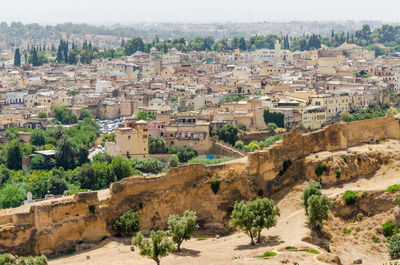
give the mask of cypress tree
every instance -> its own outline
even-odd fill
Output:
[[[18,47],[15,51],[14,60],[14,66],[16,67],[20,67],[21,65],[21,57],[20,50]]]

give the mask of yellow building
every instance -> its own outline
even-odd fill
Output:
[[[107,142],[105,147],[108,154],[114,156],[120,156],[128,158],[146,158],[148,155],[148,125],[146,121],[141,120],[139,121],[131,121],[125,122],[124,128],[119,128],[115,130],[115,142]]]

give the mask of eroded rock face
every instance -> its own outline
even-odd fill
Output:
[[[112,184],[110,191],[104,191],[76,194],[75,197],[47,201],[35,204],[27,209],[23,207],[14,209],[14,213],[20,210],[29,210],[22,214],[4,215],[0,217],[0,251],[18,254],[50,254],[66,252],[74,249],[79,241],[90,242],[95,242],[112,235],[112,224],[119,215],[131,209],[140,210],[141,216],[141,226],[145,232],[151,229],[165,229],[168,216],[175,213],[183,214],[185,210],[190,209],[197,212],[200,227],[212,230],[221,230],[227,227],[227,222],[229,218],[229,210],[237,200],[255,199],[256,191],[252,180],[245,176],[245,164],[239,163],[206,167],[202,165],[190,165],[174,169],[162,176],[153,178],[131,178]],[[215,177],[221,178],[220,190],[215,194],[211,191],[210,180]],[[18,222],[8,222],[16,216],[20,216]]]

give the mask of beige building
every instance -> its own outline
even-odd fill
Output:
[[[146,121],[141,120],[139,121],[130,121],[126,122],[123,128],[119,128],[115,130],[115,142],[107,142],[105,147],[108,154],[114,156],[120,156],[128,158],[146,158],[148,155],[148,125]]]

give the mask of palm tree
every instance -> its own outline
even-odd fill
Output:
[[[64,135],[58,140],[55,156],[57,161],[59,165],[63,167],[65,169],[69,169],[74,161],[74,159],[77,154],[77,149],[75,145],[71,140],[70,138]]]

